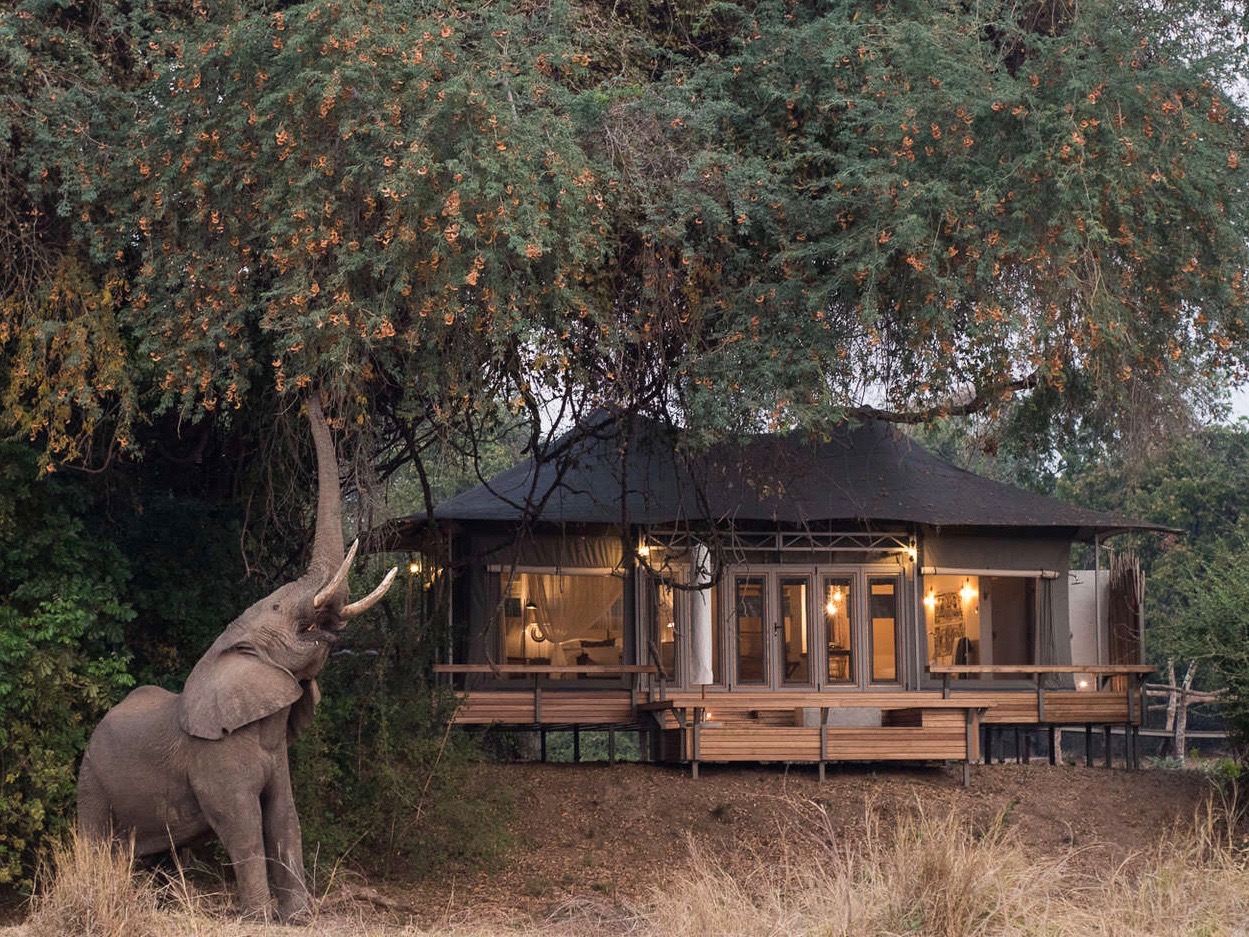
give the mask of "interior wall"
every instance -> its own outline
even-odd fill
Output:
[[[1107,630],[1106,624],[1109,601],[1109,571],[1101,570],[1099,591],[1095,585],[1096,571],[1091,569],[1070,571],[1068,577],[1070,631],[1072,635],[1072,660],[1081,663],[1102,663],[1106,660]],[[1100,603],[1101,620],[1097,621],[1098,602],[1097,591],[1101,592]]]
[[[1035,636],[1026,628],[1019,627],[1019,623],[1031,620],[1034,614],[1024,578],[982,577],[982,590],[993,607],[989,625],[989,642],[992,660],[985,663],[1012,664],[1030,663],[1032,657],[1031,639]]]

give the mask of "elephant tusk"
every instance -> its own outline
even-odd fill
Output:
[[[358,546],[358,539],[353,543],[341,565],[328,583],[317,592],[313,602],[314,608],[321,608],[335,596],[345,581],[356,554]]]
[[[369,595],[346,606],[340,611],[340,617],[345,620],[352,618],[368,610],[382,599],[391,586],[398,572],[397,565],[389,571],[382,581]]]

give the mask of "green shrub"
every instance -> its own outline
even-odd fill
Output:
[[[466,767],[480,758],[480,751],[466,734],[446,729],[455,698],[429,686],[429,661],[422,659],[420,645],[402,637],[403,625],[376,614],[356,633],[349,629],[346,653],[334,655],[321,676],[323,700],[311,728],[300,738],[292,753],[293,782],[308,856],[318,851],[318,866],[345,858],[379,872],[421,875],[447,862],[491,864],[510,846],[507,830],[514,806],[507,791],[475,788]]]
[[[1180,650],[1189,656],[1207,661],[1211,672],[1210,680],[1213,686],[1227,689],[1220,707],[1239,761],[1243,764],[1249,755],[1249,573],[1249,544],[1238,538],[1224,544],[1189,589],[1189,605],[1179,619],[1174,639]]]
[[[57,478],[37,479],[34,453],[18,445],[0,445],[0,886],[29,887],[38,849],[49,834],[61,832],[72,815],[78,758],[97,719],[132,682],[127,671],[129,657],[123,646],[123,628],[134,613],[121,597],[129,567],[115,546],[91,532],[87,524],[93,501],[85,486]]]

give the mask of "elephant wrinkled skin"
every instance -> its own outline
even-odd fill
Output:
[[[343,556],[338,466],[317,394],[306,402],[318,460],[318,511],[310,571],[251,606],[226,628],[194,668],[181,695],[151,686],[140,686],[106,714],[90,739],[79,774],[78,817],[80,832],[89,837],[127,840],[134,835],[136,856],[155,855],[215,833],[229,854],[237,878],[240,902],[246,915],[267,918],[270,913],[270,877],[276,890],[278,918],[290,921],[308,910],[300,827],[291,790],[287,750],[289,741],[308,725],[319,697],[316,678],[347,621],[379,602],[398,572],[393,568],[369,597],[348,603],[347,572],[355,557],[356,544]]]

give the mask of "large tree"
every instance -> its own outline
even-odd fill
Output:
[[[5,89],[6,211],[40,222],[24,229],[0,298],[4,426],[43,440],[51,458],[87,459],[92,438],[130,447],[198,421],[272,420],[294,389],[319,381],[361,437],[418,458],[433,439],[472,440],[477,422],[511,411],[542,427],[558,401],[667,411],[707,429],[816,424],[849,411],[909,420],[994,407],[1012,395],[1098,415],[1199,385],[1245,365],[1245,111],[1227,94],[1242,51],[1217,1],[952,4],[832,2],[682,3],[663,16],[639,5],[338,2],[217,4],[175,17],[160,4],[73,3],[48,19],[34,0],[0,13],[15,65]]]

